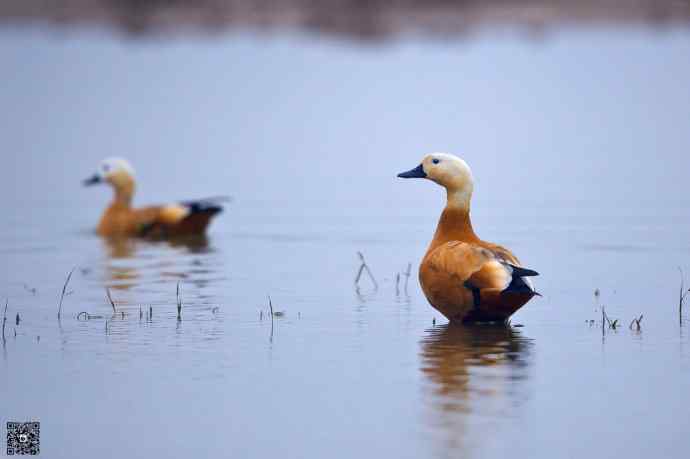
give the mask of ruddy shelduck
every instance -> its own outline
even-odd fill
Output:
[[[223,210],[218,204],[218,199],[200,200],[160,206],[154,206],[137,209],[131,208],[135,190],[134,168],[125,160],[120,158],[110,158],[101,162],[97,172],[91,177],[84,181],[84,185],[109,184],[114,190],[114,199],[103,214],[97,228],[98,235],[107,236],[135,236],[157,238],[162,238],[203,234],[213,217]]]
[[[452,322],[504,321],[537,294],[529,278],[539,273],[522,267],[516,256],[507,249],[496,244],[481,240],[474,232],[470,217],[470,205],[474,186],[471,170],[464,160],[450,154],[436,153],[425,156],[420,166],[397,175],[402,178],[426,178],[444,187],[447,192],[447,202],[439,220],[435,234],[420,265],[419,276],[421,287],[430,304]]]

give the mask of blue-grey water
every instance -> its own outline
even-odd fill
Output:
[[[281,33],[266,36],[250,32],[202,38],[126,40],[95,31],[63,32],[37,27],[4,27],[0,33],[0,147],[2,154],[0,253],[0,298],[9,300],[0,376],[0,422],[40,420],[42,458],[203,457],[546,457],[686,457],[690,428],[690,304],[681,323],[678,315],[679,266],[690,288],[690,200],[687,179],[690,168],[690,34],[683,30],[603,29],[562,30],[539,40],[491,33],[469,41],[438,42],[407,40],[377,45],[363,45]],[[452,327],[426,303],[415,273],[443,205],[443,192],[432,183],[397,180],[396,173],[414,167],[426,152],[452,151],[468,160],[477,180],[472,214],[479,235],[512,248],[527,266],[542,273],[536,284],[542,294],[513,316],[513,328]],[[210,228],[207,240],[189,244],[103,241],[92,232],[110,193],[105,189],[83,189],[80,184],[105,156],[127,156],[138,172],[138,205],[224,194],[234,198]],[[353,287],[361,250],[380,285],[375,292],[364,278],[359,294]],[[75,266],[60,322],[55,318],[63,282]],[[601,335],[601,304],[620,326]],[[394,280],[410,261],[413,268],[407,291]],[[182,321],[176,319],[176,287],[181,283]],[[268,295],[283,317],[267,319]],[[109,287],[119,313],[114,316],[105,296]],[[104,317],[78,322],[80,311]],[[644,313],[639,333],[627,326]]]

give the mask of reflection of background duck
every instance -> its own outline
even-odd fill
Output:
[[[145,253],[158,249],[164,249],[168,248],[181,251],[188,254],[202,254],[211,252],[208,237],[204,234],[170,239],[155,242],[125,237],[102,238],[106,250],[105,277],[106,287],[118,290],[128,290],[138,285],[141,280],[142,272],[151,268],[146,266],[150,259]],[[180,269],[170,261],[158,260],[155,264],[156,273],[154,274],[155,280],[176,279],[180,280],[185,279],[194,271],[199,271],[202,261],[196,260],[189,265],[184,265],[184,269]]]
[[[429,329],[421,342],[421,370],[431,388],[429,406],[431,422],[444,433],[443,449],[447,451],[467,451],[469,447],[466,443],[470,441],[482,442],[491,440],[468,432],[476,424],[467,420],[471,415],[491,416],[506,409],[514,409],[516,399],[520,398],[523,386],[519,383],[527,378],[531,342],[514,329],[504,326],[464,326],[448,324]]]

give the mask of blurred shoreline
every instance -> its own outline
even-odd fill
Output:
[[[435,38],[460,38],[488,29],[515,29],[538,35],[551,29],[564,26],[636,26],[659,27],[690,25],[690,0],[580,0],[576,2],[565,0],[525,0],[459,1],[437,0],[420,1],[406,0],[254,0],[6,0],[0,3],[0,25],[49,24],[59,27],[103,26],[128,35],[148,35],[225,32],[234,29],[293,29],[361,40],[383,40],[412,34]]]

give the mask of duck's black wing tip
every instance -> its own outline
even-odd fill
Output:
[[[530,293],[534,295],[541,296],[540,294],[536,292],[529,281],[525,281],[524,277],[532,277],[537,276],[540,274],[533,270],[509,264],[508,265],[512,270],[511,276],[512,280],[504,292],[509,293],[511,292],[516,293]]]
[[[187,204],[191,215],[202,213],[213,215],[217,214],[223,211],[223,207],[216,204],[212,204],[204,202],[192,202]]]
[[[512,268],[513,272],[512,273],[513,277],[517,276],[520,277],[530,277],[539,276],[538,272],[533,270],[517,266],[511,264],[507,264]]]
[[[191,201],[184,201],[180,204],[190,209],[189,210],[191,215],[202,213],[213,215],[217,214],[223,211],[223,207],[220,203],[230,202],[232,198],[224,196],[220,196],[216,197],[207,198]]]

